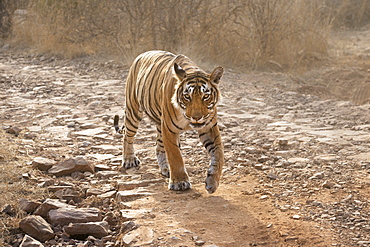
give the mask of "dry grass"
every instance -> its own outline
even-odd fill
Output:
[[[322,1],[258,0],[238,0],[224,1],[202,0],[133,1],[129,0],[84,1],[77,0],[30,0],[31,4],[27,14],[17,18],[24,21],[13,25],[13,43],[19,46],[36,48],[37,52],[45,52],[72,58],[87,55],[117,55],[127,63],[140,53],[152,49],[159,49],[186,54],[198,61],[218,64],[228,67],[246,68],[250,69],[272,67],[280,70],[308,66],[327,56],[327,38],[331,25],[332,15],[322,15]]]
[[[135,1],[127,0],[92,0],[88,1],[76,0],[29,0],[27,6],[24,1],[19,1],[19,7],[27,8],[27,14],[17,13],[13,18],[12,41],[15,46],[34,48],[36,52],[47,53],[71,58],[92,55],[116,56],[128,64],[141,52],[153,49],[160,49],[188,55],[199,62],[217,64],[229,67],[246,69],[267,68],[281,70],[303,68],[311,66],[326,59],[328,55],[328,35],[332,27],[358,27],[370,23],[370,4],[368,0],[324,1],[319,0],[307,1],[275,0],[232,0],[228,1],[196,0]],[[7,0],[9,6],[12,1]]]
[[[0,129],[0,190],[1,192],[0,209],[3,209],[5,205],[11,205],[14,212],[9,214],[0,213],[0,246],[5,246],[5,242],[9,242],[10,236],[20,232],[18,226],[19,220],[26,214],[18,208],[18,203],[19,199],[26,198],[35,200],[42,199],[45,193],[43,189],[39,188],[35,185],[31,185],[30,181],[22,179],[22,174],[30,171],[30,167],[26,165],[26,162],[23,157],[17,155],[18,145],[13,141],[14,136],[5,133],[4,130]]]

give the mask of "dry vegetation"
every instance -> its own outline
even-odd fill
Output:
[[[44,189],[31,186],[22,176],[23,173],[29,173],[29,168],[25,164],[26,157],[22,158],[17,151],[18,145],[14,143],[14,139],[10,134],[6,134],[4,130],[0,129],[0,192],[1,190],[0,209],[2,210],[6,209],[6,205],[10,206],[7,214],[1,214],[0,221],[0,246],[5,246],[4,240],[5,241],[9,240],[9,236],[20,232],[18,222],[25,214],[25,212],[17,208],[18,200],[22,198],[25,198],[37,200],[41,198],[44,193]]]
[[[359,26],[369,19],[369,5],[366,0],[330,1],[250,0],[246,1],[238,0],[219,1],[209,0],[168,0],[164,1],[98,0],[85,1],[79,0],[31,0],[26,2],[20,1],[19,7],[28,9],[27,13],[17,13],[11,39],[13,43],[19,46],[35,48],[39,51],[72,58],[87,55],[118,55],[128,63],[139,53],[152,49],[161,49],[185,54],[201,62],[212,62],[229,67],[254,69],[258,68],[289,69],[308,66],[324,59],[328,53],[328,35],[332,26]]]

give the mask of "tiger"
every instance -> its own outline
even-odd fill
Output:
[[[114,116],[114,127],[117,132],[123,133],[123,151],[122,170],[140,166],[141,161],[135,156],[133,142],[144,113],[155,123],[157,135],[156,142],[156,154],[161,174],[169,178],[168,188],[171,190],[180,191],[191,189],[191,185],[180,150],[179,136],[181,132],[192,129],[198,132],[199,137],[210,157],[210,162],[205,181],[205,188],[210,194],[215,192],[219,185],[224,163],[224,151],[217,120],[217,106],[221,97],[219,88],[220,80],[224,72],[223,67],[216,67],[210,75],[197,66],[194,62],[184,55],[176,55],[169,52],[156,50],[143,53],[136,58],[130,68],[127,76],[125,88],[126,92],[124,120],[123,128],[119,128],[119,115]]]

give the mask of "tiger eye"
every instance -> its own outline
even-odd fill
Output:
[[[183,94],[184,99],[188,101],[191,99],[190,95],[188,94]]]
[[[203,97],[203,101],[206,101],[210,99],[210,94],[205,94]]]

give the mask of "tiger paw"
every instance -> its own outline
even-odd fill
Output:
[[[219,179],[216,179],[214,175],[212,174],[208,174],[206,179],[205,182],[206,183],[205,187],[208,193],[210,194],[214,193],[217,189],[219,185]]]
[[[140,161],[137,157],[133,155],[134,156],[125,157],[123,160],[123,166],[126,170],[127,169],[134,167],[138,167],[139,166],[141,162]]]
[[[169,189],[172,190],[178,191],[182,191],[186,190],[191,189],[191,183],[189,181],[185,180],[181,181],[175,182],[170,182],[169,185]]]
[[[168,164],[161,164],[160,167],[160,171],[162,175],[169,178],[170,176],[170,174]]]
[[[166,155],[164,151],[158,151],[157,154],[157,158],[160,169],[161,174],[166,177],[170,177],[169,168]]]

